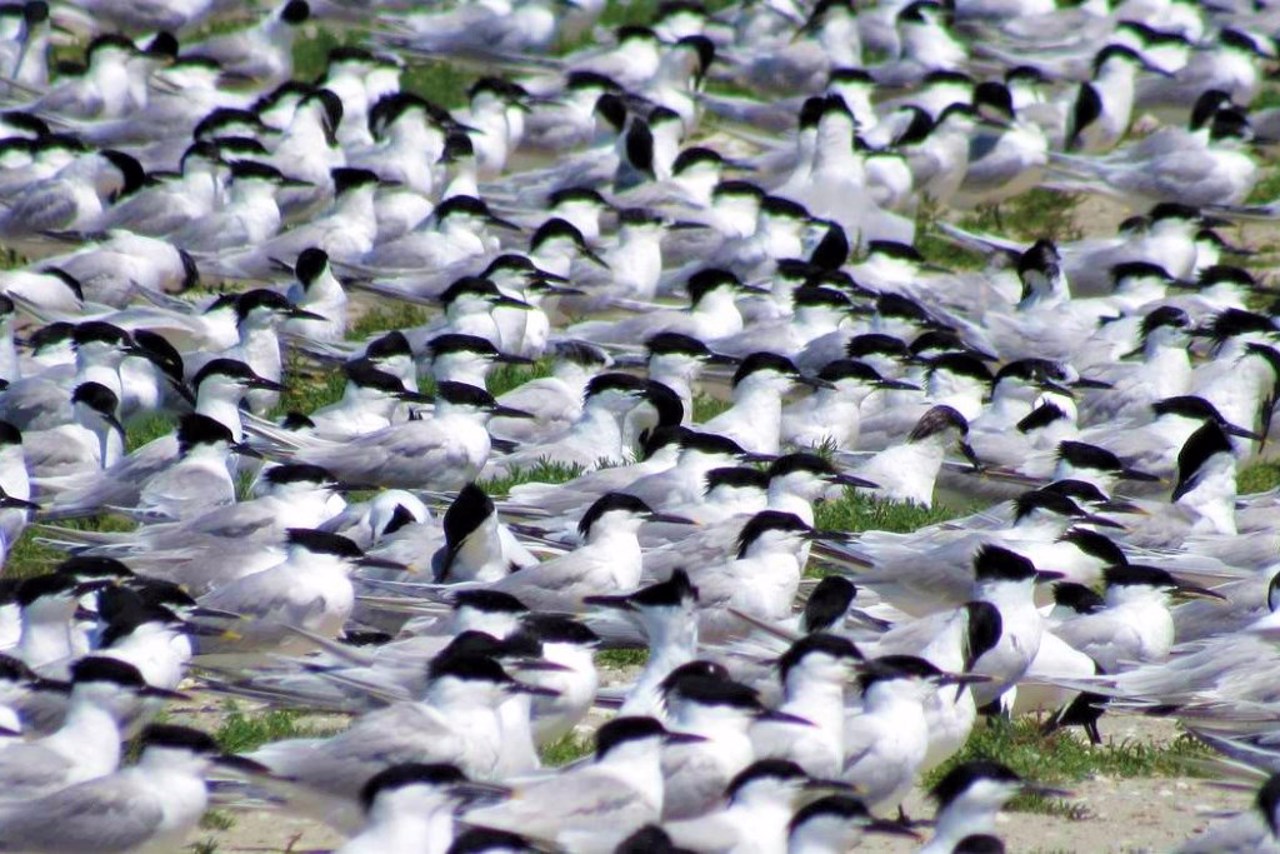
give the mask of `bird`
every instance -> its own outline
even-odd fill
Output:
[[[0,822],[6,839],[28,851],[111,851],[163,850],[180,843],[195,828],[210,802],[206,775],[213,766],[242,770],[261,768],[243,757],[224,754],[212,737],[196,729],[165,724],[151,724],[140,736],[141,751],[137,764],[108,775],[83,781],[27,802],[2,807]],[[109,816],[105,819],[85,820],[88,816]]]
[[[585,851],[611,851],[634,831],[661,818],[664,782],[661,765],[662,744],[701,740],[697,735],[669,732],[654,718],[620,716],[609,721],[597,729],[594,761],[545,778],[537,778],[514,786],[509,799],[465,812],[463,820],[469,824],[504,829],[555,841],[569,849]]]
[[[528,417],[527,413],[499,405],[489,393],[476,387],[458,383],[441,383],[436,389],[434,413],[429,417],[421,417],[368,433],[349,443],[320,439],[261,426],[252,428],[277,446],[271,452],[295,461],[321,466],[348,482],[410,487],[432,484],[439,488],[459,487],[473,481],[489,460],[491,444],[485,425],[491,416]]]
[[[783,760],[760,760],[744,769],[726,786],[724,807],[710,814],[699,818],[663,822],[663,828],[678,846],[707,851],[735,851],[746,850],[779,851],[786,849],[789,826],[793,815],[813,793],[840,791],[843,787],[836,782],[809,778],[797,765]]]
[[[284,653],[306,645],[298,636],[287,631],[287,627],[297,627],[326,637],[336,637],[354,608],[354,588],[349,576],[356,566],[401,568],[401,564],[365,555],[346,537],[316,530],[290,529],[287,556],[282,563],[224,584],[199,599],[202,607],[238,616],[224,634],[224,645],[215,638],[200,649],[200,654],[218,656],[227,646],[233,652],[239,649],[277,649]]]

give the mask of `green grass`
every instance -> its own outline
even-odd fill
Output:
[[[551,375],[554,367],[553,359],[545,358],[537,361],[532,365],[499,364],[490,372],[486,383],[489,391],[496,398],[534,379],[540,379]]]
[[[338,367],[325,368],[318,374],[309,366],[304,368],[300,359],[291,357],[285,369],[286,389],[269,417],[276,418],[293,411],[306,414],[341,400],[346,384],[345,373]]]
[[[899,503],[871,497],[854,490],[848,490],[840,500],[824,502],[815,506],[815,525],[818,529],[857,532],[869,530],[878,530],[896,533],[907,533],[928,525],[948,520],[958,515],[957,511],[944,505],[935,505],[930,508],[910,503]]]
[[[1280,485],[1280,462],[1274,461],[1253,462],[1240,471],[1237,478],[1238,493],[1244,495],[1268,491]]]
[[[1274,168],[1265,168],[1262,176],[1254,186],[1246,199],[1246,204],[1262,204],[1274,201],[1280,197],[1280,169]]]
[[[926,196],[917,208],[915,225],[916,233],[915,247],[930,263],[953,270],[980,269],[986,265],[986,258],[980,253],[966,248],[941,234],[937,227],[939,216],[938,206],[934,200]]]
[[[300,37],[295,38],[293,50],[294,79],[309,81],[314,80],[324,73],[329,52],[335,47],[342,44],[356,43],[360,42],[360,34],[354,31],[338,32],[330,28],[322,28],[309,23],[304,29]]]
[[[207,838],[188,845],[186,849],[194,854],[215,854],[219,849],[218,843],[215,839]]]
[[[1083,236],[1083,229],[1075,222],[1074,211],[1084,199],[1083,195],[1042,188],[1035,188],[997,206],[979,206],[972,215],[963,218],[959,224],[968,230],[997,233],[1030,242],[1042,238],[1063,242],[1078,240]]]
[[[221,749],[229,753],[243,753],[250,752],[268,743],[284,739],[295,738],[324,737],[339,731],[332,727],[324,727],[308,722],[305,714],[295,710],[275,709],[259,713],[247,714],[233,701],[228,701],[224,707],[226,715],[221,724],[213,734]]]
[[[629,667],[641,667],[648,663],[649,649],[638,649],[619,649],[601,650],[596,655],[596,662],[598,667],[620,668]]]
[[[573,479],[583,473],[582,467],[574,465],[565,465],[544,460],[528,468],[515,470],[504,477],[482,480],[480,484],[490,496],[506,496],[514,486],[531,482],[555,484],[564,483]]]
[[[574,732],[570,732],[555,742],[542,748],[540,752],[540,757],[543,764],[549,767],[556,767],[564,765],[591,754],[594,749],[593,737],[581,737]]]
[[[231,829],[235,824],[235,818],[228,813],[222,810],[208,810],[201,819],[199,825],[201,829],[209,830],[224,831]]]
[[[417,94],[446,108],[456,108],[466,105],[466,93],[471,84],[477,79],[477,75],[445,60],[434,60],[411,64],[402,75],[401,86],[402,90]]]
[[[4,564],[4,573],[6,578],[29,578],[50,572],[69,556],[64,551],[35,540],[49,537],[49,533],[29,526],[10,550]],[[97,517],[60,522],[58,526],[78,530],[109,532],[127,532],[136,529],[136,523],[123,517],[114,515],[105,515]]]
[[[926,776],[924,786],[931,787],[955,766],[974,759],[991,759],[1002,763],[1030,781],[1069,789],[1071,784],[1101,776],[1115,778],[1198,776],[1196,762],[1209,754],[1208,749],[1185,734],[1166,744],[1129,739],[1092,746],[1068,730],[1043,735],[1037,721],[1024,718],[1013,722],[997,719],[976,726],[964,748]],[[1041,796],[1019,796],[1007,807],[1012,811],[1032,812],[1079,820],[1089,817],[1087,809],[1068,800],[1045,798]]]
[[[151,412],[140,415],[127,425],[125,447],[126,453],[130,453],[158,438],[167,435],[173,431],[176,425],[175,419],[167,413]]]
[[[466,90],[478,75],[446,60],[411,60],[401,76],[401,89],[419,95],[447,108],[456,108],[466,103]],[[329,52],[336,46],[344,44],[360,44],[366,41],[365,32],[358,30],[336,31],[330,28],[309,27],[304,37],[296,40],[294,47],[294,75],[296,79],[312,80],[321,76],[325,69]]]
[[[1254,110],[1259,110],[1277,107],[1280,107],[1280,88],[1273,86],[1266,86],[1259,93],[1250,106]]]
[[[982,254],[964,247],[935,232],[917,232],[915,246],[928,262],[954,271],[982,269],[986,264],[986,259]]]
[[[431,313],[425,308],[398,300],[385,300],[364,312],[348,327],[346,334],[347,340],[360,341],[390,330],[401,330],[426,324]]]
[[[703,424],[731,408],[733,402],[710,396],[702,391],[694,394],[692,419],[694,424]]]

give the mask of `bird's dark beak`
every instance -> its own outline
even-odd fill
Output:
[[[36,511],[40,509],[38,504],[34,502],[5,494],[0,497],[0,508],[7,509],[24,509]]]
[[[916,831],[897,821],[881,819],[872,819],[864,828],[864,832],[871,833],[878,833],[888,835],[906,836],[917,840],[922,837]]]
[[[272,773],[268,767],[249,758],[233,754],[223,754],[214,758],[212,762],[221,767],[252,775],[264,775]]]
[[[966,440],[959,443],[960,450],[963,455],[970,463],[975,471],[982,471],[984,467],[971,445]]]
[[[512,682],[508,689],[512,693],[521,693],[537,697],[556,698],[561,693],[552,689],[520,682]]]
[[[1230,435],[1255,441],[1261,441],[1263,437],[1258,433],[1243,427],[1228,423],[1221,424],[1223,431]]]
[[[586,292],[580,288],[570,287],[542,282],[541,287],[548,296],[584,296]]]
[[[264,459],[263,454],[256,449],[244,442],[239,442],[231,445],[231,450],[235,453],[241,456],[258,459]]]
[[[245,388],[253,390],[265,390],[277,392],[281,392],[285,391],[285,387],[282,383],[262,377],[255,377],[245,382]]]
[[[803,532],[802,538],[813,541],[844,542],[849,542],[852,538],[851,532],[822,529],[816,529]]]
[[[499,363],[518,365],[530,365],[534,364],[534,360],[526,357],[516,355],[504,354],[499,354],[492,360]]]
[[[406,565],[396,561],[369,555],[364,555],[356,561],[358,566],[370,568],[381,568],[406,571],[410,568]]]
[[[951,685],[957,685],[961,686],[975,684],[985,683],[991,681],[990,677],[984,675],[972,673],[945,673],[934,679],[935,683],[940,686]]]
[[[832,479],[832,483],[842,486],[852,488],[875,489],[879,488],[880,484],[874,482],[863,478],[845,474],[839,474]]]
[[[522,419],[536,419],[535,415],[524,410],[502,405],[498,405],[492,409],[491,414],[495,417],[502,417]]]
[[[324,316],[295,306],[290,311],[288,315],[290,319],[303,320],[324,321],[328,320]]]
[[[526,302],[515,298],[503,295],[493,300],[492,304],[496,307],[501,306],[523,310],[532,310],[533,306]]]
[[[432,395],[410,390],[403,390],[403,391],[395,393],[395,397],[399,400],[406,402],[425,404],[429,404],[434,402],[434,398]]]
[[[520,233],[523,230],[521,226],[509,220],[495,216],[488,217],[488,223],[493,227]]]
[[[692,525],[697,524],[694,520],[677,515],[656,512],[652,512],[646,517],[646,521],[658,523],[662,523],[686,525]]]
[[[1064,578],[1065,574],[1060,572],[1043,570],[1037,570],[1035,577],[1035,583],[1040,584],[1058,580]]]
[[[1125,500],[1113,498],[1099,504],[1098,507],[1103,510],[1116,513],[1133,514],[1143,514],[1146,512],[1137,505]]]
[[[1209,599],[1223,602],[1228,601],[1227,597],[1212,590],[1198,585],[1184,583],[1180,583],[1175,587],[1175,592],[1180,595],[1191,598],[1196,598]]]
[[[1109,389],[1113,388],[1113,384],[1099,379],[1081,377],[1071,384],[1073,388],[1104,389]]]

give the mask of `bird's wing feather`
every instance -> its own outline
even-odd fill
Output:
[[[6,810],[0,816],[0,851],[56,850],[65,854],[93,854],[133,850],[147,841],[161,823],[164,815],[160,805],[134,789],[109,778],[99,778]]]

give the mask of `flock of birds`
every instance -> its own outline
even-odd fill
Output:
[[[212,802],[312,816],[345,836],[339,852],[843,852],[869,833],[917,836],[927,852],[1001,852],[995,816],[1018,793],[1054,793],[991,760],[958,763],[933,786],[934,820],[909,821],[903,798],[964,746],[981,715],[1035,715],[1099,741],[1102,714],[1173,714],[1258,793],[1253,808],[1212,825],[1182,851],[1280,851],[1278,495],[1237,495],[1237,472],[1275,446],[1280,332],[1231,224],[1280,217],[1280,205],[1247,206],[1280,112],[1252,107],[1277,56],[1280,5],[1236,0],[953,0],[672,2],[627,12],[641,24],[603,28],[604,0],[487,0],[449,4],[296,0],[258,10],[224,0],[30,0],[0,5],[0,243],[23,264],[0,273],[0,548],[7,559],[23,537],[67,553],[47,575],[0,575],[0,852],[176,852]],[[339,735],[273,742],[247,755],[224,756],[208,733],[155,720],[182,689],[350,717]],[[1114,235],[1029,243],[955,225],[977,205],[1007,216],[1035,188],[1108,197],[1133,214]],[[829,531],[814,525],[820,501],[935,502],[973,513],[906,533]],[[352,35],[313,81],[294,75],[293,40],[305,26]],[[405,87],[421,64],[468,76],[465,106],[450,110]],[[981,259],[982,269],[947,269],[920,254],[916,223],[933,221],[941,237]],[[594,755],[542,769],[539,750],[593,727]],[[648,649],[646,663],[620,675],[596,669],[597,649]],[[162,416],[176,427],[130,451],[125,429]],[[300,413],[288,405],[344,383],[334,402]],[[72,523],[107,513],[133,522],[125,532]],[[404,327],[354,335],[367,313]],[[491,395],[490,372],[505,376],[537,377]]]

